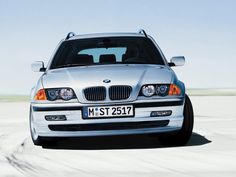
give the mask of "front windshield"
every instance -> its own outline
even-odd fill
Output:
[[[63,42],[59,48],[52,62],[50,69],[54,69],[58,68],[74,66],[99,65],[112,64],[155,64],[164,65],[164,62],[158,50],[153,43],[149,38],[141,37],[106,37],[104,38],[94,38],[71,40]]]

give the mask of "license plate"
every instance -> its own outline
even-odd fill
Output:
[[[126,117],[133,117],[134,115],[134,110],[133,105],[122,105],[124,106],[118,105],[120,106],[104,106],[88,107],[84,107],[83,110],[83,118],[109,118]]]

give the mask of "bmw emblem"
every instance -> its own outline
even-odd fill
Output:
[[[104,79],[103,82],[106,83],[110,83],[112,81],[108,79]]]

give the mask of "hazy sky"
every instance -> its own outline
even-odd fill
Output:
[[[47,0],[34,1],[0,0],[0,61],[1,65],[0,74],[0,94],[28,94],[35,83],[40,74],[31,72],[31,61],[40,60],[48,61],[54,49],[60,40],[65,37],[69,31],[73,31],[78,34],[104,32],[135,32],[142,28],[155,39],[168,59],[176,55],[184,55],[186,58],[186,65],[175,69],[180,79],[183,80],[188,88],[236,88],[236,1],[234,0],[168,0],[163,1],[153,0],[90,0],[59,1]]]

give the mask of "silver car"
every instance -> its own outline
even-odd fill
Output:
[[[185,93],[185,86],[177,77],[171,67],[183,65],[186,59],[182,56],[174,57],[168,63],[160,49],[151,36],[147,35],[143,29],[136,33],[109,33],[99,34],[77,35],[71,32],[59,44],[46,68],[43,62],[36,61],[32,65],[33,71],[42,72],[42,75],[33,89],[31,93],[30,118],[30,128],[32,140],[35,145],[46,145],[49,143],[56,142],[61,137],[75,137],[98,136],[140,134],[148,134],[156,136],[163,144],[172,145],[184,145],[189,139],[192,133],[194,116],[192,106],[189,98]]]

